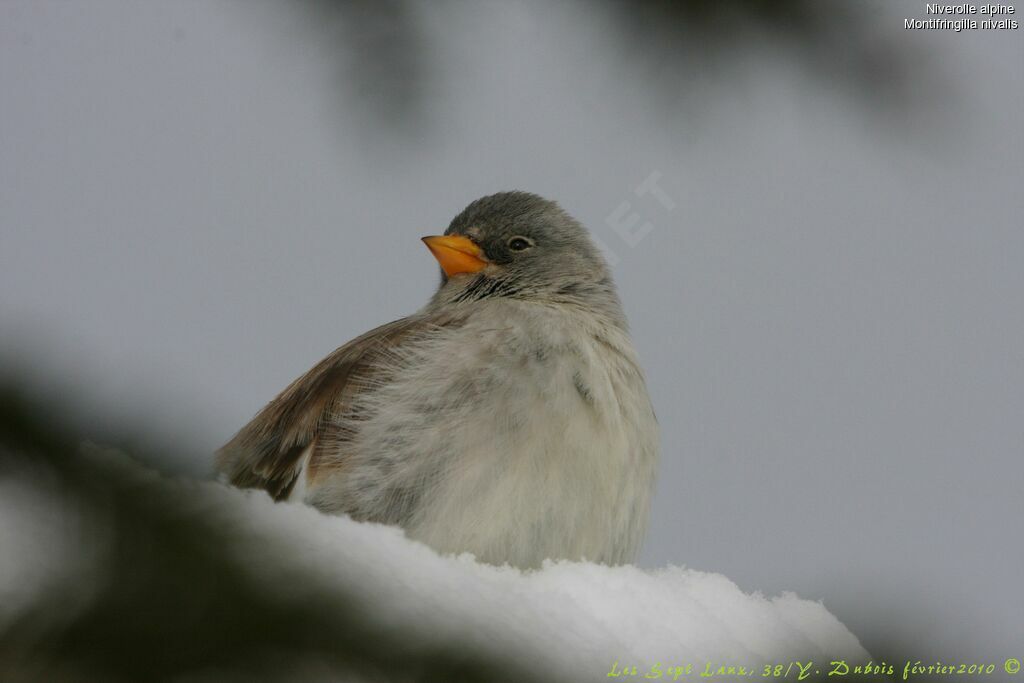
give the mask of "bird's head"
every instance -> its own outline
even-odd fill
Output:
[[[583,226],[571,217],[554,202],[530,193],[515,191],[494,194],[474,201],[455,217],[443,235],[422,238],[442,267],[442,281],[434,302],[459,302],[501,297],[557,302],[567,301],[592,306],[605,305],[618,306],[608,267]]]

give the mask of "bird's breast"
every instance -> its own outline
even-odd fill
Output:
[[[642,378],[621,338],[609,342],[597,326],[543,311],[538,315],[504,316],[478,320],[427,339],[405,363],[401,378],[376,393],[374,418],[360,430],[360,459],[367,471],[355,474],[354,482],[389,482],[388,490],[367,496],[367,502],[392,501],[371,516],[402,525],[409,535],[445,552],[471,552],[484,561],[536,567],[546,558],[587,559],[615,564],[631,560],[643,536],[657,447],[656,429]]]

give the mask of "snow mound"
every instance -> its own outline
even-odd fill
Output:
[[[821,603],[803,600],[790,592],[773,598],[745,593],[723,575],[672,566],[656,570],[549,561],[542,569],[529,572],[477,563],[471,556],[440,556],[428,547],[407,539],[399,529],[328,516],[300,504],[273,503],[263,492],[241,491],[216,483],[166,479],[120,459],[114,468],[126,477],[128,491],[140,492],[149,503],[173,510],[174,519],[199,520],[218,531],[218,550],[242,570],[247,585],[283,604],[307,604],[364,615],[378,633],[399,634],[398,642],[473,653],[497,664],[524,668],[541,680],[596,681],[636,667],[640,677],[657,665],[662,671],[691,665],[693,678],[708,666],[745,666],[759,677],[764,665],[811,659],[824,666],[831,660],[868,661],[869,656],[856,639]],[[32,477],[21,477],[19,496],[8,496],[0,523],[0,538],[13,542],[0,568],[0,596],[20,596],[0,604],[0,637],[35,595],[51,591],[61,571],[45,568],[46,563],[72,568],[80,604],[97,592],[87,584],[102,574],[103,521],[76,519],[81,513],[55,493],[53,504],[41,502],[46,489],[32,488]],[[83,528],[101,540],[88,544],[95,562],[82,554]]]

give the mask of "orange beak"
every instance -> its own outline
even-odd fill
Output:
[[[421,239],[430,250],[448,277],[463,273],[474,273],[480,271],[488,265],[479,246],[464,236],[451,235],[453,236],[429,236]]]

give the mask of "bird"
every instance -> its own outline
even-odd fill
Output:
[[[442,269],[440,284],[421,311],[371,330],[340,347],[288,386],[215,454],[216,467],[222,479],[238,487],[264,489],[276,500],[306,503],[328,514],[401,527],[407,536],[445,554],[470,553],[480,562],[535,570],[547,560],[587,561],[614,566],[634,562],[646,534],[659,454],[658,424],[610,269],[586,229],[555,202],[524,191],[507,191],[476,199],[455,217],[443,234],[421,238]]]

